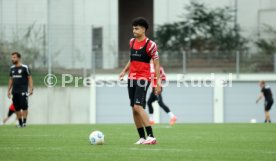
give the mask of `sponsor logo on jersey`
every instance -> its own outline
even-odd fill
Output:
[[[16,78],[22,78],[22,75],[14,75],[11,77]]]

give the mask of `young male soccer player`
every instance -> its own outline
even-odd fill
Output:
[[[9,110],[7,115],[3,120],[4,125],[12,115],[14,112],[15,114],[15,108],[13,104],[11,104],[9,108]]]
[[[152,128],[149,122],[149,118],[144,109],[146,102],[146,95],[150,82],[150,60],[152,59],[153,61],[157,79],[158,80],[160,76],[159,62],[159,58],[156,43],[146,37],[146,32],[149,26],[147,21],[143,18],[139,17],[139,18],[134,19],[132,23],[134,39],[133,37],[130,41],[130,60],[122,71],[119,76],[121,81],[127,71],[129,71],[128,78],[128,91],[130,102],[132,108],[134,120],[140,139],[134,144],[156,144],[157,142],[155,137],[154,137]],[[161,90],[160,82],[158,81],[155,89],[155,94],[159,94]],[[146,138],[144,130],[145,129],[147,133],[147,138]]]
[[[151,65],[151,74],[153,78],[151,83],[152,87],[152,91],[148,100],[147,105],[148,103],[148,107],[150,118],[150,124],[153,125],[155,124],[153,116],[154,111],[153,108],[152,103],[157,100],[159,105],[170,117],[170,125],[174,125],[177,119],[176,117],[166,105],[164,104],[162,96],[163,89],[161,85],[161,90],[162,92],[158,95],[157,95],[154,93],[156,85],[157,79],[156,81],[154,66],[152,62],[151,61],[150,67]],[[166,75],[164,70],[162,66],[160,66],[160,79],[163,81],[167,80],[166,79]]]
[[[265,111],[265,123],[271,123],[270,115],[269,112],[273,104],[273,99],[271,89],[270,87],[266,85],[265,80],[264,82],[263,80],[259,82],[259,85],[261,89],[261,93],[260,94],[256,101],[257,104],[264,96],[265,100],[265,103],[264,107]]]
[[[30,71],[27,65],[21,64],[21,54],[17,52],[15,52],[11,54],[12,63],[15,64],[11,66],[10,71],[10,77],[8,85],[8,90],[7,94],[10,99],[12,93],[12,100],[15,107],[15,109],[19,125],[18,127],[24,127],[26,126],[28,110],[28,96],[33,94],[33,83]],[[23,112],[20,111],[22,110]]]

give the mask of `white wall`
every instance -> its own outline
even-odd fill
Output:
[[[35,22],[36,25],[45,25],[49,24],[49,33],[46,38],[50,40],[50,51],[52,54],[52,65],[57,67],[76,68],[90,68],[91,66],[92,26],[97,27],[103,27],[103,68],[113,68],[117,66],[118,62],[118,40],[117,42],[118,34],[118,0],[100,0],[102,1],[94,0],[0,0],[0,21],[2,28],[0,28],[4,34],[7,40],[12,40],[14,34],[19,33]],[[49,10],[49,16],[48,13],[48,8]]]
[[[95,0],[79,0],[81,1],[73,0],[59,0],[57,1],[49,1],[54,4],[50,7],[51,11],[51,20],[54,21],[49,23],[54,26],[57,25],[61,25],[61,30],[56,29],[52,30],[57,33],[51,33],[51,41],[57,41],[57,43],[52,43],[59,46],[51,50],[55,50],[57,51],[62,50],[62,53],[58,55],[57,62],[62,64],[64,66],[75,68],[91,68],[92,32],[92,27],[103,27],[103,69],[113,68],[117,66],[118,61],[117,56],[118,58],[118,44],[117,40],[118,34],[118,6],[117,1],[111,0],[103,0],[99,1]]]
[[[86,24],[92,24],[94,28],[95,27],[103,27],[103,68],[108,69],[112,68],[117,67],[118,63],[118,9],[118,0],[100,0],[102,1],[94,0],[85,0],[85,8],[84,8],[86,12],[85,20]]]
[[[6,39],[11,40],[13,34],[22,28],[34,23],[39,25],[48,23],[47,10],[48,1],[51,5],[49,9],[50,13],[49,17],[51,30],[49,37],[51,46],[50,50],[53,55],[53,65],[71,68],[91,68],[91,55],[92,35],[91,31],[92,26],[97,27],[103,27],[103,68],[108,69],[117,67],[118,63],[118,0],[31,0],[0,0],[0,23],[4,26],[0,28],[3,32]],[[238,21],[244,30],[244,35],[251,39],[255,37],[258,31],[258,11],[266,9],[276,8],[276,4],[275,0],[238,0]],[[183,13],[185,13],[184,6],[190,2],[190,0],[154,0],[154,25],[161,25],[167,22],[171,23],[180,20]],[[197,0],[202,1],[212,7],[220,7],[228,5],[234,7],[234,0]],[[260,23],[268,23],[276,26],[275,22],[273,18],[276,17],[276,12],[262,13]]]

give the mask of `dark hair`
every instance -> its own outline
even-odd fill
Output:
[[[141,26],[145,28],[147,30],[149,27],[148,21],[144,18],[142,17],[139,17],[135,18],[132,22],[132,26]]]
[[[263,79],[262,81],[261,79],[260,84],[265,85],[265,81]]]
[[[21,58],[21,54],[17,52],[14,52],[11,54],[12,56],[15,55],[19,58]]]

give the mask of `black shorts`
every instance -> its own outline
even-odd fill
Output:
[[[9,109],[8,114],[7,116],[10,117],[15,111]]]
[[[133,105],[139,105],[143,107],[145,107],[146,103],[146,97],[148,88],[150,84],[150,82],[146,80],[132,80],[128,79],[128,91],[130,102],[130,106],[133,107],[135,106]]]
[[[28,108],[28,97],[27,92],[24,92],[20,93],[13,93],[13,95],[12,100],[16,111],[25,110],[29,109]]]
[[[268,102],[266,99],[265,104],[265,111],[268,111],[266,112],[270,111],[271,108],[273,104],[273,100],[269,100]]]

